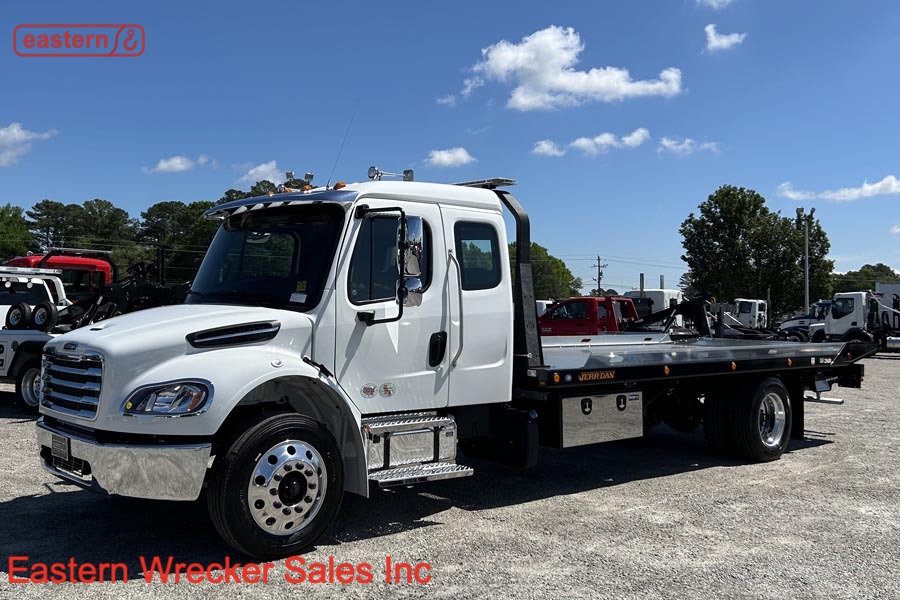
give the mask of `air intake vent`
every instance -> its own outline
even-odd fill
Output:
[[[188,334],[185,338],[191,346],[199,348],[220,347],[245,344],[269,340],[275,337],[280,329],[280,321],[263,321],[222,327],[205,330]]]

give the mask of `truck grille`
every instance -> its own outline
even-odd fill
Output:
[[[44,355],[41,386],[41,401],[42,405],[53,410],[88,419],[96,418],[101,388],[103,363],[100,355],[87,352],[81,357],[59,355],[49,352]]]

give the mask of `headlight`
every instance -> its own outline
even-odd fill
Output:
[[[127,415],[176,416],[195,414],[203,410],[207,405],[211,395],[209,385],[195,381],[180,381],[140,389],[131,395],[124,404],[123,411]]]

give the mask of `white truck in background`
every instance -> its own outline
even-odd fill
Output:
[[[736,298],[734,301],[734,310],[732,314],[743,326],[752,329],[768,329],[768,315],[767,304],[765,300],[756,299]]]
[[[834,384],[860,387],[867,344],[811,344],[711,339],[704,302],[684,302],[672,311],[690,311],[702,334],[674,339],[665,332],[638,331],[591,338],[539,337],[532,281],[529,216],[505,187],[516,182],[498,178],[454,185],[385,181],[374,167],[371,181],[239,200],[213,207],[206,216],[222,221],[192,285],[187,304],[142,310],[79,329],[51,340],[44,348],[38,445],[44,468],[63,479],[105,494],[193,502],[204,492],[216,531],[235,549],[262,560],[295,554],[313,545],[336,517],[345,491],[368,497],[371,486],[403,485],[472,475],[464,457],[472,456],[518,466],[536,466],[539,447],[563,448],[638,437],[660,422],[689,433],[702,424],[710,446],[758,461],[778,460],[792,437],[803,436],[805,401],[815,401]],[[510,269],[504,208],[512,215],[519,250]]]
[[[830,309],[823,323],[815,323],[810,326],[810,339],[814,342],[857,341],[877,344],[880,351],[900,351],[900,293],[887,298],[882,293],[865,291],[836,293],[832,299]]]
[[[645,289],[641,290],[633,290],[627,291],[622,295],[632,299],[639,316],[643,318],[653,313],[659,312],[673,307],[679,304],[685,300],[684,293],[680,290],[676,289],[656,288]],[[674,326],[680,327],[684,327],[683,317],[677,316],[673,323]]]

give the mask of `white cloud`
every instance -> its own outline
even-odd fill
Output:
[[[627,135],[622,137],[621,140],[622,144],[628,147],[636,147],[641,145],[650,139],[649,129],[644,128],[640,128]]]
[[[425,162],[430,166],[437,167],[457,167],[477,161],[464,147],[455,147],[442,150],[432,150]]]
[[[734,0],[696,0],[697,4],[711,8],[715,10],[720,10],[725,8],[731,4]]]
[[[674,96],[682,92],[681,70],[674,68],[667,68],[660,72],[658,80],[634,80],[627,69],[610,66],[585,70],[575,69],[584,46],[579,35],[570,27],[552,26],[525,36],[518,44],[503,40],[482,50],[482,59],[471,68],[473,75],[464,81],[461,95],[466,97],[490,80],[513,84],[513,89],[507,103],[507,107],[522,111],[559,108],[579,105],[589,101],[610,102],[645,96]]]
[[[193,169],[196,163],[186,156],[179,155],[166,158],[160,159],[154,167],[143,167],[144,173],[173,173],[187,171]]]
[[[894,225],[893,227],[892,225],[890,232],[893,234],[900,234],[900,225]]]
[[[618,138],[614,133],[605,132],[593,137],[580,137],[569,143],[568,147],[581,151],[585,156],[595,156],[605,153],[614,148],[636,148],[651,138],[647,128],[639,128],[628,134]],[[548,156],[563,156],[567,151],[554,141],[546,139],[535,143],[532,154]]]
[[[859,187],[849,187],[818,192],[794,190],[791,182],[785,182],[778,186],[778,193],[782,196],[794,200],[800,200],[821,199],[838,202],[853,201],[876,196],[893,195],[900,195],[900,179],[892,175],[888,175],[878,182],[873,183],[865,182]]]
[[[715,52],[723,50],[727,50],[743,42],[748,34],[744,33],[719,34],[716,29],[716,25],[712,24],[708,24],[705,28],[706,36],[707,40],[706,51],[711,52]]]
[[[685,157],[698,151],[710,151],[716,154],[719,154],[719,146],[717,142],[699,142],[690,138],[684,138],[681,142],[674,138],[664,137],[659,142],[658,152],[667,152]]]
[[[607,152],[611,148],[621,147],[621,143],[615,135],[609,132],[605,132],[591,138],[587,137],[579,137],[568,145],[583,152],[585,155],[592,156]]]
[[[259,164],[248,168],[247,172],[237,181],[240,183],[245,183],[254,184],[260,181],[266,180],[276,184],[284,183],[283,174],[279,169],[275,160]]]
[[[17,162],[19,158],[25,154],[31,149],[33,141],[42,141],[54,137],[58,132],[52,129],[42,133],[34,132],[24,129],[21,123],[14,122],[4,128],[0,127],[0,167],[4,167],[9,166]]]
[[[532,154],[544,156],[553,156],[557,157],[565,155],[566,150],[553,141],[548,139],[544,139],[534,143],[534,147],[531,152]]]
[[[814,199],[817,195],[815,193],[808,191],[794,189],[792,182],[782,182],[777,188],[777,192],[780,196],[797,201],[802,201]]]
[[[188,171],[198,167],[202,167],[208,164],[214,168],[218,168],[217,160],[211,159],[208,155],[202,154],[195,160],[183,155],[178,155],[161,159],[152,167],[142,167],[143,172],[148,173],[175,173]]]
[[[436,101],[439,104],[452,107],[457,105],[457,97],[453,94],[449,94],[442,97],[437,98]]]

